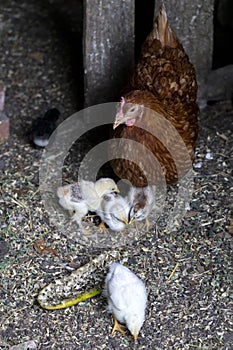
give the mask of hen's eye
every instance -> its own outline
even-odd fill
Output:
[[[136,107],[134,106],[128,111],[131,113],[133,113],[136,109]]]

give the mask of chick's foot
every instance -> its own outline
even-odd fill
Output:
[[[145,221],[145,226],[144,224],[143,228],[146,227],[146,231],[148,232],[151,225],[151,224],[148,218],[146,218]]]
[[[114,324],[111,334],[112,335],[116,332],[114,331],[118,331],[124,336],[126,335],[124,329],[126,328],[125,326],[120,324],[114,315],[113,313],[113,316]]]
[[[104,222],[102,221],[98,226],[98,230],[104,231],[102,232],[106,234],[108,231],[108,230]]]

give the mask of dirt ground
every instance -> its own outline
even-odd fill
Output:
[[[27,133],[33,119],[43,115],[48,108],[57,107],[61,112],[61,119],[64,120],[82,107],[82,99],[81,20],[78,24],[74,19],[81,18],[82,9],[79,1],[64,5],[62,1],[22,1],[0,0],[0,79],[6,84],[6,112],[10,119],[11,133],[10,140],[1,144],[0,165],[0,266],[1,270],[0,291],[1,328],[0,333],[0,349],[9,349],[13,346],[30,340],[35,342],[37,350],[122,349],[133,349],[133,340],[128,332],[126,338],[118,333],[111,337],[112,318],[106,311],[106,299],[101,295],[64,310],[48,311],[40,307],[36,299],[40,290],[56,278],[61,278],[88,261],[97,253],[79,244],[71,237],[50,222],[48,214],[41,200],[38,175],[42,151],[31,144]],[[233,338],[232,319],[232,245],[233,223],[232,212],[232,151],[233,109],[230,101],[223,101],[206,107],[200,114],[200,129],[194,167],[194,190],[190,206],[178,229],[169,231],[164,229],[165,213],[154,221],[149,233],[142,231],[141,239],[128,247],[128,265],[146,284],[148,295],[146,318],[138,339],[137,349],[209,349],[232,349]],[[76,164],[66,161],[65,177],[68,182],[74,180]],[[176,190],[175,186],[168,190],[167,204],[169,209]],[[42,240],[46,247],[45,251],[38,248],[38,240]]]

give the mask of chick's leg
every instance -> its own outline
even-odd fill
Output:
[[[105,233],[109,232],[108,231],[108,230],[104,222],[103,221],[98,225],[98,229],[104,232]]]
[[[151,224],[150,223],[149,219],[146,217],[145,222],[146,230],[149,231],[149,228]]]
[[[72,210],[68,210],[68,213],[71,220],[73,216],[74,215],[74,211]]]
[[[83,230],[82,219],[82,214],[81,214],[76,211],[73,215],[71,220],[77,223],[80,229]]]
[[[151,224],[148,218],[146,218],[145,221],[144,225],[143,223],[142,229],[145,229],[146,227],[146,232],[148,232],[151,225]]]
[[[126,327],[120,324],[119,323],[114,314],[113,315],[114,324],[111,334],[112,335],[116,332],[114,331],[118,331],[124,336],[126,335],[124,331],[124,330]]]
[[[85,229],[83,226],[82,221],[82,217],[85,216],[85,213],[83,216],[82,212],[81,214],[76,211],[72,218],[72,221],[75,221],[78,225],[82,233],[87,235],[92,233],[92,231],[90,230]]]
[[[138,224],[136,220],[135,222],[135,226],[137,234],[139,234]]]

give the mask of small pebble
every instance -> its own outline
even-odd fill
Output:
[[[200,169],[202,166],[202,162],[196,162],[198,163],[194,164],[194,168],[196,169]]]
[[[208,160],[212,160],[213,158],[213,157],[212,153],[208,152],[207,151],[205,158]]]

